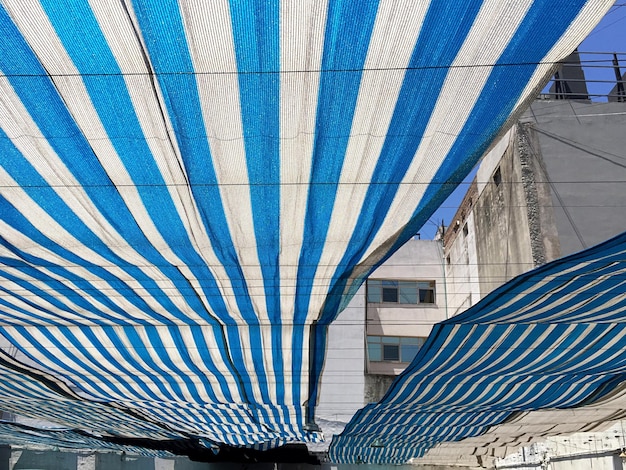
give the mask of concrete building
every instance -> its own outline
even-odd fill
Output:
[[[446,287],[444,282],[443,251],[441,241],[412,239],[375,271],[329,328],[327,353],[316,414],[316,421],[321,427],[327,439],[325,443],[309,445],[312,451],[324,451],[333,435],[339,433],[357,411],[367,403],[377,401],[382,397],[395,377],[403,371],[419,350],[433,326],[448,317]],[[121,458],[118,454],[88,454],[0,448],[0,470],[32,467],[9,466],[9,462],[20,461],[26,465],[47,460],[50,469],[62,468],[86,470],[140,468],[159,470],[193,469],[208,464],[197,464],[186,459]]]
[[[316,417],[328,439],[350,420],[355,412],[369,402],[378,401],[384,394],[395,377],[403,371],[416,354],[435,324],[448,317],[446,286],[444,282],[443,249],[440,241],[412,239],[373,273],[329,329],[327,353]]]
[[[563,100],[536,100],[512,129],[503,136],[482,159],[475,178],[450,225],[443,235],[446,285],[451,315],[460,313],[515,276],[548,262],[595,245],[625,231],[626,225],[626,103],[616,101],[602,102]],[[592,468],[606,470],[623,469],[623,460],[619,455],[624,445],[624,434],[618,422],[613,429],[600,433],[551,438],[545,442],[534,444],[498,463],[497,468],[538,469]]]
[[[551,101],[538,100],[534,102],[517,124],[485,155],[477,172],[476,177],[444,237],[447,286],[450,300],[449,307],[457,314],[510,279],[537,266],[602,242],[626,230],[626,134],[626,103],[596,103],[567,100]]]

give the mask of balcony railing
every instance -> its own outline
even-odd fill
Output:
[[[553,77],[540,94],[539,99],[568,99],[611,102],[626,102],[626,53],[606,52],[573,52],[561,65]]]

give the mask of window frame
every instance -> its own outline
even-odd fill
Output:
[[[366,304],[373,304],[404,305],[427,306],[437,306],[436,287],[436,280],[430,280],[390,279],[368,279],[366,283]],[[432,298],[432,302],[426,301],[422,301],[423,298]],[[390,292],[395,289],[395,296]],[[397,300],[388,300],[393,297]],[[410,301],[413,297],[416,301]],[[428,292],[423,295],[422,292]]]
[[[368,362],[385,363],[397,363],[408,364],[415,358],[423,346],[427,338],[425,337],[403,336],[366,335],[366,352]],[[385,347],[389,348],[395,346],[397,351],[396,360],[385,355]],[[376,346],[378,349],[376,353]]]

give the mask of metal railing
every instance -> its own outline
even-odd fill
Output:
[[[595,101],[626,102],[626,53],[608,52],[581,52],[574,53],[564,60],[538,98],[543,99],[570,99]]]

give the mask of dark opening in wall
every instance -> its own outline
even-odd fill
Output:
[[[493,176],[493,180],[496,186],[500,186],[502,180],[500,167],[498,167],[494,173]]]

